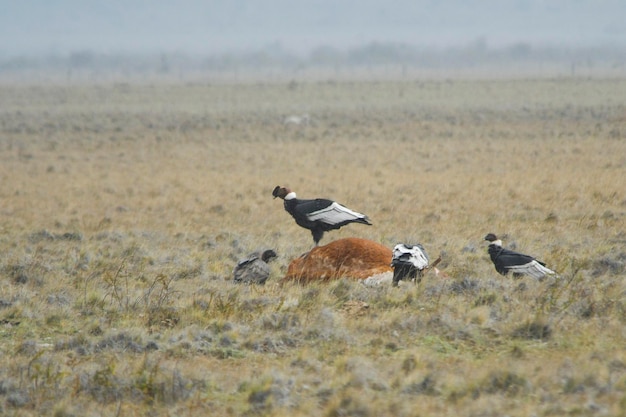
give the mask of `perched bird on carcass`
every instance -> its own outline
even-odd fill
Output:
[[[542,279],[547,275],[556,275],[555,271],[547,268],[545,263],[534,258],[534,257],[503,248],[501,240],[494,233],[489,233],[483,238],[490,242],[488,252],[497,272],[504,276],[511,272],[515,276],[528,275],[538,279]]]
[[[315,199],[298,199],[295,192],[286,187],[276,186],[272,193],[274,198],[279,197],[284,200],[284,207],[287,212],[292,215],[298,225],[311,231],[316,246],[317,247],[325,232],[337,229],[349,223],[359,223],[367,225],[372,225],[367,216],[352,210],[332,200],[319,198]]]
[[[276,251],[269,249],[262,252],[256,252],[243,259],[238,262],[233,271],[233,279],[235,283],[256,284],[264,284],[270,276],[270,268],[268,264],[270,261],[277,257]]]

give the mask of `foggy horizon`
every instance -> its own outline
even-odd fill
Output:
[[[470,2],[457,0],[439,2],[430,0],[385,2],[370,0],[333,2],[329,0],[306,1],[295,4],[284,0],[257,2],[251,0],[221,1],[184,0],[174,3],[163,1],[146,2],[113,0],[108,2],[69,0],[11,2],[3,0],[3,12],[0,16],[0,56],[35,56],[88,51],[100,54],[130,54],[179,53],[193,55],[240,53],[272,46],[292,53],[304,55],[319,47],[342,49],[357,47],[375,42],[403,44],[430,49],[441,49],[466,46],[478,42],[489,48],[500,48],[516,44],[526,44],[539,47],[586,47],[608,45],[617,46],[626,45],[626,2],[614,0],[601,1],[529,0],[502,1],[490,0]]]

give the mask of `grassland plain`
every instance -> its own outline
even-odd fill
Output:
[[[501,416],[626,415],[626,102],[626,79],[412,80],[376,82],[206,83],[30,84],[0,85],[0,414],[14,416],[186,415],[361,416]],[[347,278],[324,285],[278,285],[290,260],[311,248],[311,234],[297,226],[270,192],[277,184],[290,186],[302,197],[331,197],[369,215],[375,226],[352,225],[327,234],[321,244],[340,237],[361,236],[392,247],[396,242],[422,243],[433,257],[441,253],[446,279],[428,275],[419,285],[368,288]],[[490,263],[482,237],[488,232],[499,233],[507,244],[545,260],[561,277],[542,281],[499,277]],[[231,282],[231,270],[240,257],[267,246],[280,254],[265,287],[237,286]],[[309,124],[284,125],[285,116],[308,114]]]

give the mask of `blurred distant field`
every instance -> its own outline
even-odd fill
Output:
[[[19,416],[176,415],[261,415],[294,416],[624,415],[626,411],[626,105],[626,79],[553,79],[354,81],[203,83],[34,84],[0,85],[0,414]],[[367,238],[391,247],[399,242],[422,243],[433,259],[441,253],[447,279],[428,274],[419,285],[368,288],[352,280],[305,286],[277,285],[291,260],[312,247],[310,232],[298,226],[270,194],[275,185],[289,185],[301,198],[327,197],[370,216],[374,226],[351,225],[326,234],[321,244],[349,235]],[[544,282],[498,276],[487,255],[483,236],[490,231],[502,235],[505,244],[543,260],[561,276]],[[265,287],[236,286],[230,279],[237,260],[260,248],[274,248],[279,256]],[[286,118],[306,115],[307,123],[285,123]]]

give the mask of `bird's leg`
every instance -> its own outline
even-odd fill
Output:
[[[316,229],[312,229],[311,231],[315,245],[316,248],[319,244],[319,242],[323,236],[324,232],[320,230]]]

